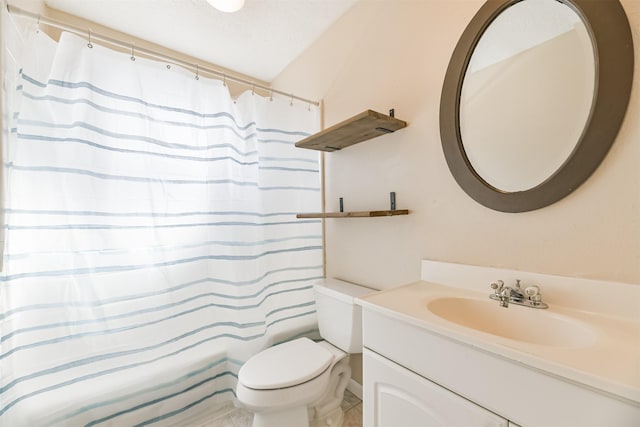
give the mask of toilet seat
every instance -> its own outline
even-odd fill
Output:
[[[324,347],[315,343],[308,338],[305,337],[274,346],[263,351],[252,357],[243,365],[238,374],[238,380],[246,387],[256,390],[273,390],[286,388],[298,385],[314,379],[326,371],[333,361],[334,355]]]
[[[266,412],[278,411],[299,406],[304,407],[320,397],[328,386],[332,366],[337,358],[335,354],[322,343],[315,343],[307,338],[300,338],[267,349],[251,358],[243,365],[238,374],[238,382],[236,392],[237,397],[248,410]]]
[[[252,389],[243,385],[241,381],[237,382],[236,395],[238,399],[246,409],[255,412],[268,412],[279,411],[300,406],[305,408],[306,412],[306,406],[320,397],[327,388],[329,384],[331,369],[328,368],[318,376],[310,380],[294,386],[279,389],[263,390]]]

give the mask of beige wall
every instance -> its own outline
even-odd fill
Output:
[[[43,0],[20,0],[14,1],[8,0],[4,0],[3,9],[7,7],[4,4],[9,4],[20,8],[35,14],[46,15],[46,6]]]
[[[398,208],[408,208],[413,212],[409,216],[363,219],[330,219],[326,221],[327,275],[379,288],[386,288],[419,279],[420,259],[428,259],[640,284],[640,88],[640,0],[621,0],[630,20],[635,44],[636,62],[634,87],[626,118],[616,142],[599,168],[582,187],[556,204],[533,212],[513,214],[497,212],[481,206],[466,195],[456,183],[448,169],[441,149],[438,119],[441,87],[450,56],[460,35],[484,0],[362,0],[317,42],[283,72],[273,84],[312,98],[324,99],[326,127],[369,108],[383,112],[393,107],[397,117],[409,122],[409,126],[401,131],[326,155],[326,201],[328,211],[337,210],[339,197],[344,197],[345,210],[385,209],[388,205],[388,192],[397,191]]]

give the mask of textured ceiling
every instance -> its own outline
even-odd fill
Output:
[[[283,69],[321,35],[332,23],[349,9],[358,0],[247,0],[243,9],[231,14],[220,12],[213,8],[204,0],[44,0],[48,6],[95,22],[203,60],[268,82],[272,81]]]

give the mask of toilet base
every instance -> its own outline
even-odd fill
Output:
[[[329,384],[323,396],[309,405],[309,427],[339,427],[343,424],[344,413],[341,406],[344,397],[344,393],[351,376],[351,370],[349,362],[349,356],[347,355],[339,360],[332,368]]]
[[[271,412],[260,412],[254,413],[254,417],[252,427],[258,427],[290,426],[309,426],[308,411],[306,407],[295,407],[286,410]]]
[[[344,412],[340,406],[329,413],[319,418],[315,418],[309,422],[309,427],[329,427],[327,426],[336,427],[340,427],[343,425],[344,417]]]

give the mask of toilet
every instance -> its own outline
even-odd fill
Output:
[[[243,406],[254,413],[253,427],[339,427],[343,420],[343,412],[340,405],[351,374],[349,354],[362,352],[362,330],[361,307],[354,304],[354,298],[366,295],[375,290],[335,279],[326,279],[314,285],[317,315],[320,334],[324,341],[315,342],[306,337],[300,338],[268,348],[250,358],[241,368],[238,374],[237,398]]]

